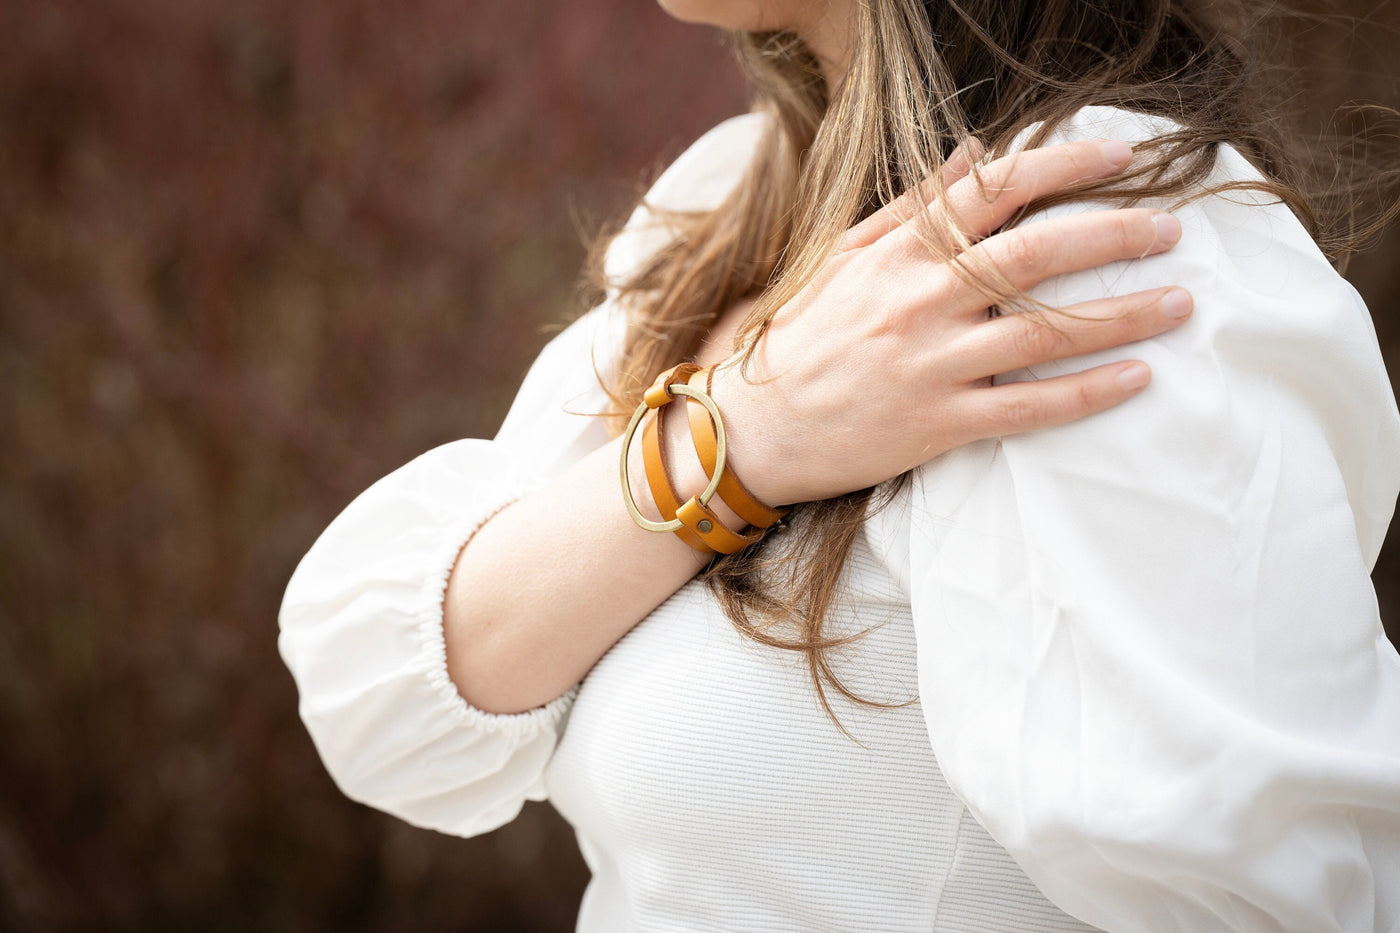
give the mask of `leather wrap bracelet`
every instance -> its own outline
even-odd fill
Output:
[[[675,532],[688,546],[707,554],[737,552],[757,541],[782,514],[759,503],[726,467],[727,445],[721,413],[709,393],[709,373],[692,363],[683,363],[662,373],[648,389],[623,434],[620,470],[623,497],[630,517],[639,527],[656,533]],[[670,480],[665,449],[664,408],[678,396],[686,398],[688,413],[692,411],[691,401],[698,403],[689,420],[696,452],[710,481],[702,492],[681,503]],[[652,416],[643,433],[643,459],[648,487],[664,521],[655,522],[642,515],[633,496],[629,465],[630,446],[640,424],[651,412]],[[730,491],[722,500],[754,529],[738,533],[727,527],[709,505],[722,488]],[[698,434],[695,413],[703,422]]]

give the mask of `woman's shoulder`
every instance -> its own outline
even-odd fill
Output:
[[[667,218],[672,214],[711,210],[719,206],[742,178],[768,121],[761,113],[748,113],[725,119],[695,140],[658,176],[621,231],[608,244],[603,267],[607,283],[623,282],[677,234]],[[552,412],[561,399],[569,399],[569,410],[596,412],[608,407],[608,399],[599,382],[599,374],[607,376],[623,344],[628,324],[626,309],[614,300],[615,294],[610,285],[608,299],[586,311],[549,341],[534,365],[521,397],[536,398]],[[502,431],[538,415],[537,406],[525,405],[513,408]],[[530,391],[540,386],[547,390],[541,394]]]
[[[1119,139],[1134,144],[1181,131],[1187,127],[1164,115],[1146,113],[1112,105],[1085,105],[1067,116],[1054,122],[1040,147],[1084,139]],[[1037,121],[1020,130],[1006,146],[1007,151],[1012,152],[1027,148],[1045,125],[1045,121]]]
[[[716,209],[737,186],[749,166],[768,121],[763,114],[752,112],[726,119],[702,135],[665,169],[651,186],[620,232],[608,247],[604,268],[608,281],[620,281],[666,244],[677,233],[667,219],[669,214],[702,212]]]
[[[1179,244],[1166,253],[1129,263],[1118,263],[1052,284],[1051,292],[1072,280],[1089,287],[1111,287],[1115,281],[1161,278],[1166,285],[1175,276],[1190,272],[1214,294],[1234,288],[1242,289],[1276,309],[1298,308],[1297,316],[1271,313],[1267,321],[1278,328],[1298,323],[1313,331],[1329,311],[1345,329],[1370,330],[1370,318],[1358,294],[1333,266],[1298,217],[1278,196],[1264,187],[1269,180],[1235,147],[1225,142],[1218,147],[1209,171],[1170,197],[1144,199],[1140,205],[1170,211],[1181,221],[1184,233]],[[1182,125],[1165,117],[1108,106],[1086,106],[1056,125],[1038,144],[1042,146],[1087,139],[1118,139],[1137,145],[1184,129]],[[1091,200],[1057,205],[1028,218],[1027,222],[1110,206]],[[1212,303],[1203,309],[1203,317],[1236,317],[1243,309],[1238,303]],[[1039,123],[1021,132],[1007,149],[1021,151],[1038,135]]]
[[[644,198],[644,204],[665,210],[682,212],[711,210],[719,205],[734,188],[749,166],[768,121],[762,113],[750,112],[726,119],[706,132],[687,148],[658,178]]]
[[[1046,144],[1088,138],[1111,138],[1134,142],[1139,142],[1184,129],[1183,125],[1165,116],[1150,114],[1110,105],[1085,105],[1055,125]],[[1044,124],[1036,123],[1023,130],[1016,136],[1011,148],[1020,148]]]
[[[1365,558],[1373,562],[1390,520],[1400,479],[1400,418],[1370,315],[1358,292],[1334,268],[1294,213],[1273,194],[1247,185],[1264,177],[1233,147],[1223,144],[1207,175],[1170,199],[1145,200],[1141,205],[1171,211],[1182,223],[1182,239],[1168,252],[1055,277],[1030,290],[1033,297],[1052,307],[1067,307],[1098,298],[1170,286],[1185,287],[1195,298],[1192,319],[1178,329],[1132,346],[1131,354],[1153,367],[1153,387],[1128,406],[1015,444],[1044,450],[1061,440],[1088,452],[1091,437],[1117,452],[1125,438],[1139,437],[1145,447],[1186,446],[1218,450],[1217,466],[1234,456],[1241,475],[1252,475],[1248,460],[1263,448],[1262,426],[1284,418],[1295,432],[1314,432],[1343,482]],[[1043,144],[1100,137],[1139,142],[1181,129],[1170,120],[1108,107],[1088,107],[1056,127]],[[1123,357],[1119,348],[1046,364],[1008,378],[1047,378]],[[1090,201],[1059,204],[1025,219],[1027,224],[1109,205]],[[1201,439],[1208,433],[1219,441],[1213,449]],[[1288,456],[1301,457],[1301,447],[1295,444]]]
[[[1111,139],[1140,144],[1186,130],[1186,126],[1164,115],[1146,113],[1110,105],[1086,105],[1056,123],[1038,144],[1040,148],[1067,142],[1092,139]],[[1224,182],[1265,182],[1267,177],[1235,147],[1226,142],[1217,147],[1215,163],[1209,176],[1197,184],[1206,189]],[[1027,149],[1045,126],[1043,122],[1036,122],[1018,132],[1006,147],[1008,153]],[[1277,200],[1273,196],[1261,196],[1254,198],[1254,204]]]

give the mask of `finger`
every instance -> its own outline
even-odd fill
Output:
[[[841,252],[868,246],[906,223],[933,199],[940,182],[945,189],[966,177],[974,164],[985,155],[985,145],[973,136],[954,149],[935,178],[928,179],[903,194],[849,230],[842,239],[837,251]]]
[[[1170,249],[1181,237],[1181,223],[1169,213],[1147,208],[1104,210],[1049,219],[998,233],[974,245],[959,257],[958,265],[969,274],[981,277],[988,271],[1000,272],[1014,289],[1025,291],[1054,276],[1091,269],[1116,261],[1142,258]],[[967,311],[988,306],[985,298],[969,293],[963,299],[972,302]]]
[[[943,166],[942,175],[945,188],[950,187],[968,175],[974,165],[982,159],[987,151],[985,145],[975,137],[970,137],[964,142],[959,144],[950,155]]]
[[[949,218],[966,235],[976,238],[988,235],[1011,219],[1020,209],[1040,198],[1079,184],[1117,175],[1127,167],[1132,157],[1132,147],[1123,141],[1086,140],[1021,152],[994,161],[978,172],[950,187],[948,193]]]
[[[1079,184],[1117,175],[1127,167],[1132,157],[1132,148],[1126,142],[1107,140],[1085,140],[1016,153],[1000,158],[948,185],[945,203],[933,203],[936,230],[952,228],[974,241],[989,235],[1015,217],[1021,209],[1036,200]],[[911,226],[901,236],[917,238],[920,230]]]
[[[954,346],[948,376],[959,381],[972,382],[1042,363],[1106,349],[1155,336],[1182,324],[1192,311],[1192,295],[1180,287],[1164,287],[1123,296],[1095,300],[1075,305],[1045,322],[1019,313],[997,318],[974,325]]]
[[[1113,407],[1139,393],[1151,379],[1150,369],[1142,361],[1126,361],[1102,365],[1082,372],[1031,382],[1020,382],[968,390],[960,404],[978,439],[1009,435],[1064,424]]]

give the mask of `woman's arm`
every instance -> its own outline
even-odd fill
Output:
[[[528,373],[499,432],[493,440],[461,440],[432,449],[380,480],[351,502],[312,545],[289,582],[280,613],[279,649],[299,688],[301,716],[329,772],[346,795],[418,825],[465,836],[484,832],[512,819],[526,800],[544,798],[543,775],[573,698],[570,690],[521,715],[493,715],[466,703],[448,674],[443,615],[446,581],[463,545],[490,516],[558,476],[609,441],[605,423],[595,416],[607,403],[593,364],[605,367],[618,342],[619,307],[609,300],[550,341]],[[715,207],[742,172],[763,122],[757,114],[722,122],[693,145],[657,180],[645,202],[677,210],[703,210]],[[609,274],[621,275],[665,242],[668,232],[642,207],[608,250]]]
[[[1125,401],[1146,383],[1145,366],[1118,363],[1029,386],[989,387],[991,376],[1027,365],[1143,339],[1178,325],[1191,305],[1182,290],[1159,288],[1075,308],[1092,320],[1053,330],[1016,317],[987,320],[988,300],[949,263],[935,263],[900,220],[909,204],[896,204],[874,215],[851,233],[823,276],[782,313],[766,339],[756,381],[745,381],[728,368],[717,374],[714,395],[725,413],[735,469],[754,492],[774,505],[825,498],[878,483],[967,441],[1074,420]],[[444,609],[449,671],[463,697],[480,709],[515,713],[551,700],[579,680],[608,648],[697,572],[704,560],[672,535],[653,535],[634,526],[621,505],[616,479],[620,445],[615,440],[489,520],[463,549],[450,578]],[[1145,210],[1107,211],[988,236],[1032,199],[1076,181],[1119,173],[1131,157],[1128,147],[1091,141],[1004,159],[983,169],[981,185],[963,177],[948,189],[954,221],[979,243],[972,248],[1025,288],[1064,273],[1168,250],[1180,229],[1168,214]],[[689,476],[679,487],[694,492],[703,484],[698,463],[684,457],[684,425],[672,425],[674,462]],[[656,518],[643,482],[635,495]]]
[[[666,536],[644,534],[624,522],[612,456],[596,452],[610,443],[602,420],[587,415],[606,406],[593,366],[605,367],[617,344],[615,304],[595,309],[549,344],[531,370],[496,440],[462,440],[430,451],[386,477],[357,498],[322,534],[293,574],[282,605],[279,647],[301,693],[300,712],[330,773],[347,795],[419,825],[468,836],[509,821],[526,800],[544,796],[543,774],[573,694],[569,689],[603,650],[695,571],[697,558]],[[711,131],[665,173],[647,200],[667,207],[705,209],[741,171],[760,119],[746,116]],[[1046,394],[1045,423],[1093,411],[1132,393],[1112,381],[1115,367],[1069,381],[1090,393]],[[716,392],[734,430],[754,437],[735,446],[737,469],[748,481],[799,471],[786,462],[760,468],[761,447],[736,395],[717,383]],[[660,244],[666,231],[641,212],[608,256],[624,268]],[[1130,316],[1077,346],[1111,345],[1166,326],[1152,316]],[[999,197],[963,201],[969,225],[990,220]],[[917,302],[904,307],[912,315],[945,322],[936,309]],[[878,216],[857,230],[867,244],[881,238]],[[640,584],[619,585],[638,565],[638,548],[647,570]],[[494,698],[477,690],[502,684],[509,695]],[[677,458],[676,469],[698,475],[699,465]],[[1121,225],[1105,214],[1106,240]],[[1030,355],[1044,360],[1057,354],[1042,346]],[[946,333],[933,333],[929,344],[947,345]],[[1062,176],[1084,170],[1065,159]],[[678,425],[670,438],[684,445],[684,428]],[[531,708],[518,716],[487,713]]]

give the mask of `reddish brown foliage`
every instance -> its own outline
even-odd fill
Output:
[[[584,875],[569,834],[542,808],[493,838],[462,842],[411,829],[346,801],[326,777],[295,714],[295,692],[275,652],[276,608],[291,567],[331,516],[372,480],[437,442],[491,432],[548,323],[570,312],[583,247],[575,222],[623,209],[646,171],[744,102],[736,75],[714,33],[673,23],[649,4],[503,2],[305,3],[127,0],[121,4],[0,3],[0,372],[4,372],[0,629],[0,926],[15,929],[570,929]]]
[[[295,692],[274,651],[277,601],[295,562],[335,512],[377,477],[437,442],[491,432],[548,323],[569,313],[582,249],[574,218],[598,218],[624,207],[644,174],[743,101],[736,74],[710,31],[673,24],[647,3],[407,0],[403,3],[41,0],[0,4],[0,430],[0,782],[0,926],[13,929],[569,930],[584,876],[569,834],[545,808],[533,808],[503,832],[466,842],[412,829],[346,801],[326,777],[295,714]],[[1353,277],[1378,311],[1396,304],[1395,241],[1358,264]],[[1389,619],[1398,615],[1393,552],[1377,577]],[[1378,313],[1388,353],[1400,360],[1395,325]],[[1393,100],[1394,83],[1353,92]]]

